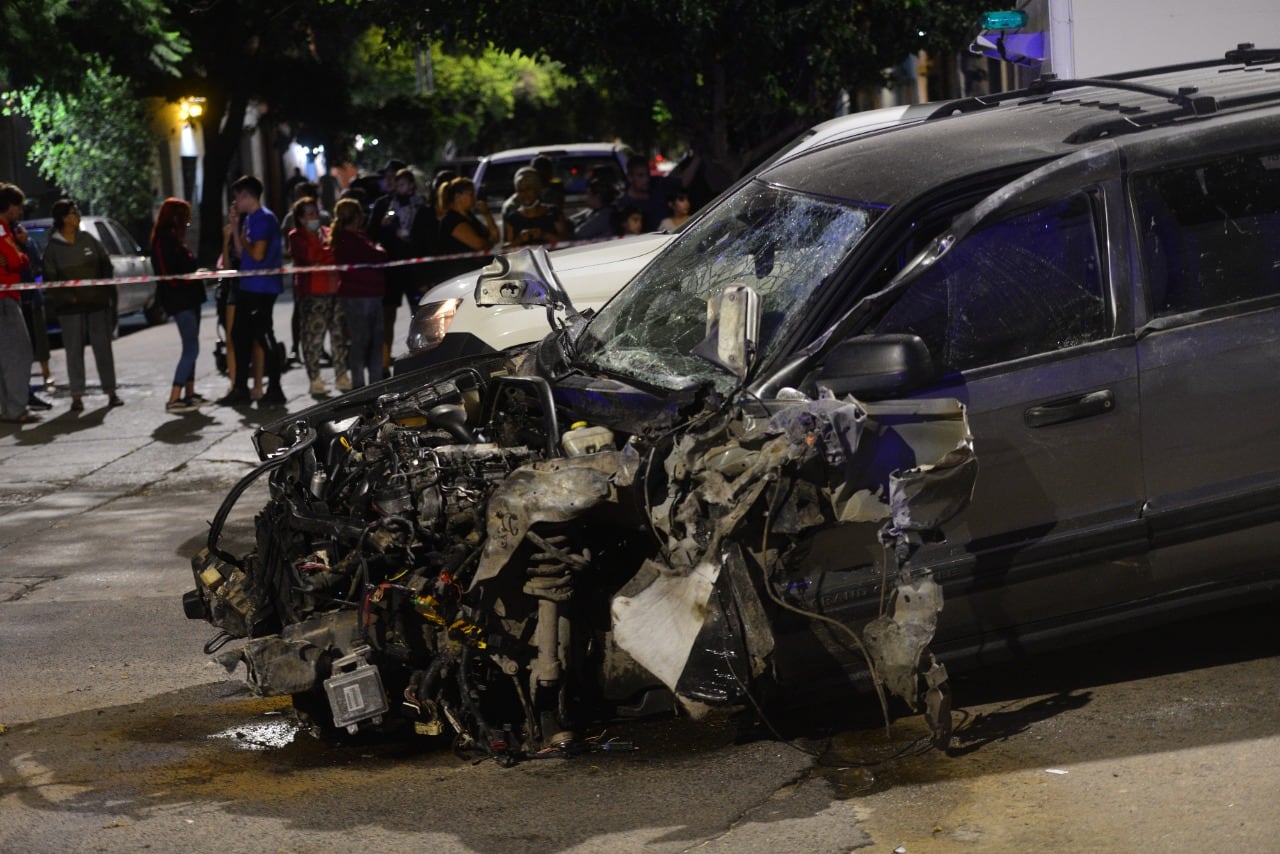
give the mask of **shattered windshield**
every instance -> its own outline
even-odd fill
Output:
[[[732,388],[735,377],[690,353],[706,336],[707,300],[730,284],[747,284],[759,294],[761,323],[757,361],[766,359],[803,314],[804,307],[882,212],[883,208],[822,199],[754,181],[684,232],[668,250],[645,269],[592,320],[579,343],[579,357],[587,366],[673,389],[709,380],[724,392]]]

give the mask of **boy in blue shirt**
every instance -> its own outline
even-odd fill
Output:
[[[237,362],[235,386],[227,395],[217,401],[218,405],[233,406],[247,405],[253,401],[249,391],[249,381],[254,345],[259,345],[264,353],[268,386],[261,400],[261,405],[284,405],[286,400],[280,385],[281,366],[279,362],[273,325],[274,304],[283,288],[283,276],[276,274],[244,275],[239,279],[234,322],[230,331]],[[239,256],[241,271],[279,269],[282,264],[282,240],[279,222],[275,214],[260,204],[264,184],[255,176],[242,176],[231,185],[233,197],[230,219],[233,247]]]

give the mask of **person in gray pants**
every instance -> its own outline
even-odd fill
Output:
[[[39,422],[42,416],[27,410],[33,353],[20,306],[20,291],[13,288],[21,282],[23,270],[29,265],[29,259],[22,249],[28,236],[18,223],[26,197],[17,186],[0,183],[0,422],[21,424]]]
[[[85,376],[84,347],[87,341],[92,347],[101,385],[111,407],[120,406],[123,402],[116,393],[116,380],[112,347],[115,319],[113,302],[114,290],[112,285],[72,286],[49,290],[61,327],[72,401],[71,410],[75,413],[84,409]],[[112,274],[111,260],[103,245],[91,234],[79,228],[81,215],[71,199],[61,199],[53,204],[52,214],[54,230],[46,247],[44,258],[44,283],[70,280],[110,278]]]

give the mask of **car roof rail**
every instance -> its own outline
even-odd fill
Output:
[[[1210,115],[1225,105],[1212,96],[1198,95],[1196,87],[1187,86],[1174,90],[1133,82],[1131,78],[1153,76],[1161,73],[1231,64],[1250,65],[1264,63],[1280,62],[1280,49],[1260,49],[1249,43],[1240,43],[1235,49],[1226,52],[1223,59],[1186,63],[1090,78],[1058,78],[1052,74],[1044,74],[1025,88],[959,99],[944,103],[927,116],[927,120],[989,108],[1009,101],[1043,98],[1055,92],[1080,87],[1093,87],[1149,94],[1182,107],[1179,115]],[[1118,109],[1122,112],[1140,112],[1141,108],[1123,108],[1100,100],[1075,102],[1086,106],[1095,105],[1102,109]],[[1268,100],[1275,96],[1261,95],[1247,100]],[[1232,105],[1246,103],[1246,99],[1233,100]]]
[[[1174,90],[1105,77],[1093,78],[1058,78],[1052,74],[1045,74],[1022,89],[967,98],[945,103],[928,116],[927,120],[994,107],[1011,100],[1032,100],[1045,97],[1055,92],[1084,87],[1091,87],[1135,92],[1154,96],[1180,106],[1183,114],[1206,115],[1217,111],[1218,103],[1213,96],[1196,96],[1198,88],[1187,86]],[[1120,109],[1125,112],[1140,112],[1140,107],[1125,107],[1100,100],[1067,102],[1088,106],[1097,106],[1101,109]]]
[[[1225,54],[1226,61],[1230,63],[1243,63],[1247,65],[1258,63],[1280,62],[1280,48],[1261,49],[1250,43],[1239,43],[1236,49],[1229,51]]]

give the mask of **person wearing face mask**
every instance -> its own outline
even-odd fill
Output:
[[[320,223],[327,227],[331,221],[331,217],[320,202],[320,193],[318,184],[304,180],[292,184],[290,200],[290,209],[285,214],[280,224],[285,261],[290,261],[288,236],[296,224],[292,208],[296,202],[305,197],[310,197],[316,200],[320,213]],[[300,303],[298,296],[296,281],[290,281],[294,277],[286,276],[285,281],[287,286],[291,288],[294,298],[290,321],[291,340],[290,361],[301,363],[301,326]]]
[[[194,385],[196,362],[199,350],[199,326],[202,307],[207,298],[203,281],[182,279],[161,279],[157,284],[157,297],[167,316],[173,318],[178,328],[181,342],[181,351],[165,412],[172,414],[191,413],[209,402],[196,392]],[[157,276],[178,276],[195,272],[198,264],[185,239],[191,216],[191,205],[183,199],[171,197],[163,202],[153,227],[151,238],[151,264]]]
[[[349,391],[352,386],[348,365],[348,334],[344,308],[337,296],[339,274],[331,271],[309,273],[300,271],[295,274],[295,291],[297,295],[302,357],[310,382],[312,396],[326,395],[327,387],[320,373],[325,335],[329,336],[335,372],[335,388],[340,392]],[[333,264],[329,230],[323,226],[318,201],[312,197],[304,197],[295,202],[291,212],[295,226],[288,232],[288,246],[295,268]]]
[[[567,225],[558,208],[544,202],[541,197],[542,183],[538,173],[532,169],[518,171],[514,183],[516,202],[515,210],[504,218],[504,242],[510,247],[555,243],[567,239],[568,234]]]
[[[390,193],[376,200],[367,225],[367,234],[387,251],[389,261],[423,257],[433,253],[438,226],[434,201],[429,201],[419,194],[412,169],[404,167],[395,172]],[[434,282],[430,277],[434,272],[427,263],[387,268],[385,293],[383,299],[383,350],[384,368],[390,365],[396,313],[401,301],[407,302],[411,312],[416,309],[419,298]]]

